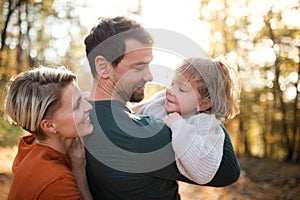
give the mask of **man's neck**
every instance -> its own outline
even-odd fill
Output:
[[[89,100],[97,101],[106,100],[116,100],[126,104],[126,100],[124,100],[121,96],[114,92],[114,90],[113,83],[112,83],[108,80],[100,83],[100,81],[93,81],[93,82],[89,98]]]
[[[89,100],[97,101],[98,100],[111,100],[111,95],[108,91],[104,91],[106,90],[100,87],[98,87],[93,84],[90,92]]]

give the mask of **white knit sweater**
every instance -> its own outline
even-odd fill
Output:
[[[202,113],[190,117],[190,118],[178,120],[172,124],[171,128],[172,132],[172,146],[175,153],[177,167],[182,174],[191,180],[199,184],[205,184],[211,181],[215,175],[220,165],[222,158],[224,141],[225,135],[221,127],[221,121],[216,118],[214,114],[206,114]],[[140,105],[139,112],[140,114],[144,114],[162,118],[167,114],[163,106],[165,101],[165,91],[161,91],[145,102]]]

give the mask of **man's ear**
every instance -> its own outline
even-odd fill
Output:
[[[211,100],[209,99],[204,99],[206,100],[199,101],[198,111],[205,111],[211,108],[212,106]]]
[[[55,125],[53,123],[46,119],[43,119],[40,123],[40,127],[44,133],[49,134],[53,133],[56,134],[57,132]]]
[[[95,58],[95,67],[97,74],[98,77],[105,78],[105,79],[109,77],[109,67],[110,63],[102,56],[100,55]]]

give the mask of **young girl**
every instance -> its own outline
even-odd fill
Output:
[[[134,110],[142,114],[152,115],[163,118],[164,123],[172,130],[172,144],[176,157],[176,163],[181,173],[188,178],[199,184],[205,184],[212,180],[216,173],[221,163],[223,152],[224,136],[225,138],[222,121],[228,118],[233,118],[239,111],[238,103],[239,99],[239,92],[238,87],[233,76],[235,71],[222,63],[208,58],[190,58],[180,63],[176,70],[171,86],[164,91],[159,92],[150,99],[136,106]],[[201,161],[202,166],[192,164],[196,161]]]

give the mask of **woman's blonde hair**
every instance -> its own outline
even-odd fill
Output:
[[[197,85],[197,89],[202,99],[209,99],[212,105],[210,109],[204,112],[215,114],[219,119],[225,119],[232,118],[239,113],[239,97],[240,91],[237,73],[233,68],[231,68],[220,61],[215,61],[209,58],[190,58],[181,62],[176,68],[176,72],[183,75],[190,82],[194,81]]]
[[[18,74],[14,79],[13,77],[8,85],[8,93],[5,102],[5,116],[11,121],[33,134],[39,139],[44,139],[45,135],[40,128],[40,124],[42,120],[51,118],[56,110],[60,107],[60,101],[62,94],[62,89],[72,82],[76,80],[76,75],[62,67],[58,68],[51,68],[40,66],[40,67]]]

